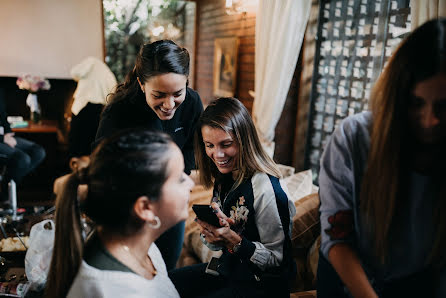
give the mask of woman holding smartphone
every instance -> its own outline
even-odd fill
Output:
[[[291,220],[295,212],[294,204],[289,200],[284,186],[279,179],[281,175],[275,164],[262,148],[250,115],[241,102],[234,98],[220,98],[210,103],[200,118],[196,132],[195,151],[201,182],[208,187],[214,186],[213,198],[211,203],[219,219],[218,227],[197,219],[204,243],[214,250],[222,250],[223,254],[220,258],[216,270],[219,276],[206,273],[207,264],[200,264],[175,270],[169,274],[182,297],[202,296],[217,297],[264,297],[272,294],[276,297],[289,297],[288,279],[293,275],[294,264],[291,258],[291,245],[290,240]]]
[[[190,61],[188,51],[169,40],[162,40],[143,45],[136,58],[136,62],[132,71],[128,73],[124,83],[118,85],[115,93],[111,94],[110,102],[103,111],[96,137],[97,141],[119,130],[139,127],[156,131],[161,131],[170,135],[183,154],[185,166],[185,173],[189,174],[195,166],[193,147],[193,137],[197,121],[203,110],[202,102],[197,92],[187,87]],[[184,222],[181,222],[163,235],[157,242],[165,260],[168,269],[174,268],[181,252],[184,236]]]

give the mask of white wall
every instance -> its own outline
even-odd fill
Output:
[[[71,78],[69,71],[75,65],[88,56],[94,56],[103,60],[103,47],[104,46],[102,4],[101,0],[0,0],[0,76],[6,76],[13,77],[27,73],[44,76],[48,78]]]

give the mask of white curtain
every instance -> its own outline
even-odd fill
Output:
[[[411,12],[411,25],[413,30],[427,21],[434,18],[441,17],[446,17],[446,0],[410,0]]]
[[[262,143],[272,157],[274,150],[274,135],[276,125],[280,118],[299,55],[311,7],[311,0],[259,0],[258,12],[256,17],[255,64],[255,97],[253,107],[253,117]]]

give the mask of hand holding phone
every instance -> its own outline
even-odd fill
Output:
[[[221,227],[220,222],[218,217],[215,211],[210,205],[205,205],[195,204],[191,207],[197,216],[198,219],[205,222],[210,224],[216,227]]]

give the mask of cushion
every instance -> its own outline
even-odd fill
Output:
[[[294,254],[305,254],[307,249],[312,245],[315,239],[319,236],[320,232],[319,205],[319,197],[317,193],[313,193],[302,198],[295,202],[296,214],[293,219],[293,228],[291,238]]]
[[[295,202],[308,195],[317,192],[318,188],[313,184],[313,175],[311,170],[305,170],[307,171],[302,171],[284,178],[283,180],[287,186],[289,192],[290,198],[293,202]]]
[[[316,239],[311,247],[308,252],[307,261],[307,268],[308,274],[307,272],[308,282],[309,282],[311,287],[315,288],[316,286],[317,269],[318,265],[319,255],[321,240],[321,236],[319,235],[320,236]]]

